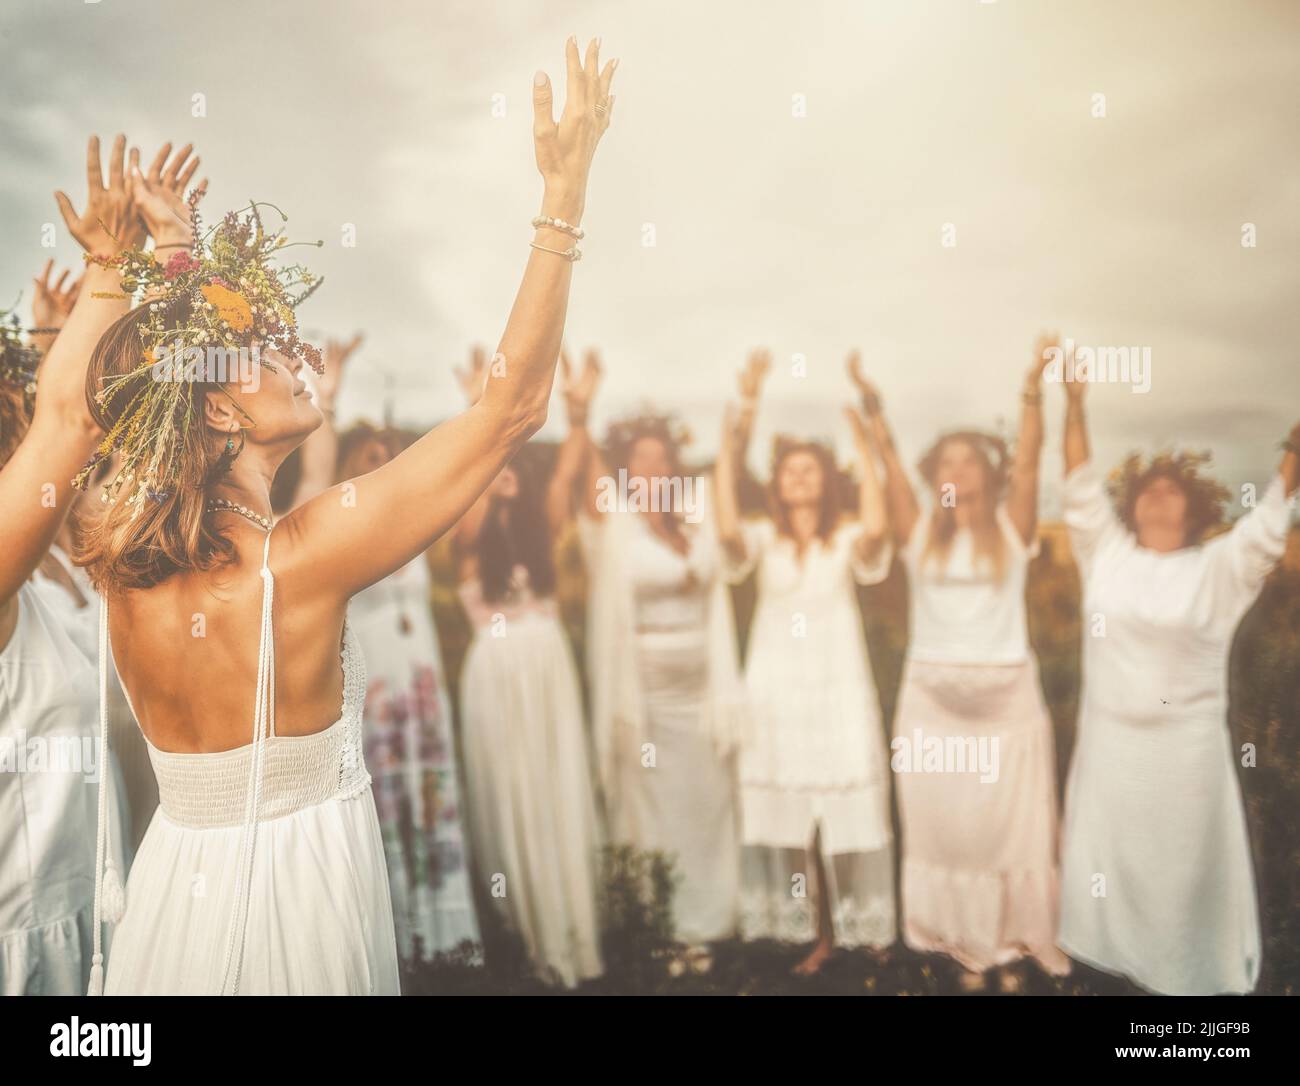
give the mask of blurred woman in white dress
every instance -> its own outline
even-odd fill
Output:
[[[118,270],[91,265],[84,280],[86,289],[69,298],[61,329],[25,340],[14,321],[0,330],[0,507],[8,511],[0,520],[0,740],[0,942],[0,994],[76,995],[84,992],[93,970],[96,852],[120,879],[123,866],[123,828],[118,819],[120,783],[101,737],[94,655],[95,603],[76,589],[74,579],[50,552],[78,493],[69,484],[99,438],[87,408],[84,385],[86,361],[103,332],[127,311]],[[110,256],[120,243],[143,244],[145,232],[125,169],[137,161],[136,151],[127,158],[125,136],[115,139],[106,185],[98,139],[91,138],[87,158],[88,199],[80,216],[61,192],[58,200],[71,236],[92,256]],[[189,148],[167,167],[171,184],[185,184],[193,170],[182,170]],[[48,280],[49,266],[37,284],[38,302]],[[96,833],[96,824],[111,832],[107,844]],[[37,306],[37,325],[53,326]],[[106,775],[110,787],[96,788]]]
[[[1220,522],[1227,492],[1204,475],[1205,455],[1161,455],[1148,462],[1130,456],[1114,481],[1115,507],[1090,454],[1084,411],[1085,382],[1067,381],[1065,516],[1083,583],[1083,683],[1078,733],[1067,785],[1064,828],[1060,945],[1072,957],[1164,995],[1250,993],[1260,973],[1261,945],[1253,866],[1234,749],[1227,724],[1229,653],[1236,628],[1285,550],[1290,514],[1288,500],[1300,486],[1300,424],[1289,433],[1279,467],[1257,502],[1228,531],[1206,538]]]
[[[366,655],[368,676],[364,718],[364,751],[373,786],[387,860],[399,954],[408,965],[480,938],[473,898],[453,721],[441,650],[431,608],[431,549],[352,598],[348,618]],[[340,483],[378,469],[401,451],[397,433],[358,426],[341,438],[338,478]]]
[[[545,482],[532,447],[526,447],[501,473],[453,532],[462,604],[474,632],[459,681],[470,832],[482,893],[497,911],[507,931],[520,940],[536,974],[546,982],[571,987],[602,972],[597,904],[599,834],[581,692],[571,646],[560,619],[552,547],[573,520],[575,485],[582,479],[591,443],[584,424],[600,368],[592,355],[578,377],[561,355],[570,433],[560,449],[549,483]],[[466,380],[471,400],[476,399],[487,373],[481,354]]]
[[[723,563],[704,478],[684,476],[679,454],[684,435],[671,419],[645,414],[611,426],[605,456],[592,456],[586,513],[580,520],[589,581],[587,641],[595,755],[611,841],[673,858],[677,879],[672,911],[676,934],[699,969],[709,961],[704,944],[736,935],[739,917],[739,803],[735,760],[746,717],[731,604],[723,577]]]
[[[770,361],[765,351],[752,355],[741,379],[741,409],[724,428],[716,470],[719,536],[728,555],[728,574],[736,583],[758,570],[757,598],[744,675],[754,722],[740,752],[742,850],[742,923],[744,936],[816,944],[795,970],[809,975],[819,969],[836,946],[881,948],[895,939],[891,813],[882,721],[853,584],[878,584],[888,575],[891,558],[883,493],[861,418],[850,409],[860,473],[857,517],[840,518],[839,472],[829,450],[814,442],[778,438],[769,487],[769,515],[758,521],[741,522],[737,501],[738,480],[762,382]]]
[[[911,948],[948,954],[964,968],[960,984],[976,992],[994,978],[1003,992],[1019,991],[1026,978],[1017,963],[1029,957],[1051,975],[1065,974],[1070,964],[1055,946],[1058,895],[1057,816],[1053,732],[1028,638],[1025,593],[1029,562],[1036,554],[1038,471],[1042,439],[1041,376],[1051,338],[1040,339],[1022,388],[1020,431],[1012,459],[999,439],[971,430],[942,435],[919,466],[932,498],[931,510],[923,514],[896,452],[877,395],[854,358],[851,369],[885,467],[891,526],[908,574],[911,630],[891,742],[902,839],[902,933]]]

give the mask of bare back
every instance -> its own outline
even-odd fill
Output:
[[[235,525],[227,530],[237,549],[237,561],[215,570],[181,573],[154,587],[114,595],[109,608],[110,637],[119,675],[147,739],[157,749],[181,754],[232,750],[252,742],[263,597],[262,559],[265,534],[252,526]],[[296,569],[287,523],[272,532],[269,566],[274,579],[273,626],[275,649],[275,732],[283,736],[309,735],[325,729],[339,718],[343,687],[340,653],[346,602],[327,590],[308,571]]]

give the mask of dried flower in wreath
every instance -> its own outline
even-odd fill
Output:
[[[166,500],[178,491],[183,450],[193,429],[203,426],[194,392],[197,383],[222,386],[229,375],[213,371],[213,358],[253,356],[263,367],[273,368],[261,355],[269,350],[301,360],[318,373],[324,372],[321,351],[299,338],[295,311],[323,282],[300,264],[279,265],[277,258],[291,245],[284,232],[285,215],[271,204],[252,202],[240,211],[227,213],[217,225],[204,232],[195,191],[188,199],[194,242],[191,250],[174,253],[163,265],[150,252],[132,248],[103,263],[121,270],[123,290],[148,309],[139,326],[141,352],[135,368],[106,379],[94,399],[111,425],[95,453],[73,482],[83,491],[97,467],[116,453],[120,458],[117,473],[105,487],[104,501],[113,502],[124,496],[127,504]],[[270,207],[280,216],[281,228],[268,230],[261,209]],[[220,470],[228,469],[238,449],[219,460]]]

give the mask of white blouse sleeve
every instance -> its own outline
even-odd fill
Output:
[[[728,584],[739,584],[749,577],[759,562],[771,536],[771,521],[765,517],[758,520],[745,520],[739,524],[739,534],[743,552],[738,556],[725,546],[720,546],[723,575]]]
[[[1279,475],[1274,477],[1257,506],[1237,520],[1231,530],[1210,541],[1206,546],[1211,565],[1210,572],[1216,605],[1237,613],[1229,616],[1234,622],[1259,593],[1265,579],[1285,553],[1290,517],[1290,505],[1286,496],[1284,480]]]
[[[868,586],[880,584],[888,577],[893,559],[893,545],[887,537],[883,540],[870,561],[864,561],[858,544],[862,533],[861,524],[850,527],[844,531],[848,553],[849,568],[854,579],[859,585]]]
[[[1115,514],[1094,462],[1090,460],[1078,466],[1066,475],[1063,488],[1064,519],[1068,529],[1072,548],[1081,570],[1086,573],[1090,568],[1099,549],[1110,539],[1122,537],[1126,532]]]

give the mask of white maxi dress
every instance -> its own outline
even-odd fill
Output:
[[[817,937],[812,850],[814,834],[818,834],[828,886],[821,890],[829,901],[836,945],[885,947],[895,940],[892,840],[888,774],[882,720],[853,583],[878,584],[888,575],[892,550],[886,546],[869,566],[855,551],[860,525],[843,524],[826,541],[816,540],[800,557],[791,538],[780,536],[770,518],[743,524],[744,558],[729,564],[729,578],[737,583],[758,568],[757,601],[745,668],[745,681],[753,716],[751,733],[741,747],[739,763],[742,837],[742,926],[745,937],[808,943]]]
[[[672,909],[677,938],[683,943],[698,944],[734,937],[739,925],[739,811],[736,752],[747,717],[739,671],[731,603],[723,579],[716,532],[708,518],[684,528],[690,545],[684,555],[654,534],[644,515],[614,511],[597,520],[580,517],[591,587],[587,641],[596,754],[611,840],[673,857],[678,880]]]
[[[264,581],[257,701],[250,744],[219,753],[168,753],[149,745],[161,802],[136,855],[125,890],[125,912],[116,927],[104,987],[106,994],[399,994],[398,959],[383,844],[362,750],[362,708],[366,669],[354,635],[346,625],[341,652],[344,686],[341,717],[329,728],[308,736],[276,736],[274,714],[273,577],[267,561],[269,533],[261,567]],[[101,623],[101,685],[106,681],[107,617]],[[98,887],[98,914],[113,896]]]
[[[1282,478],[1276,476],[1256,508],[1240,518],[1230,531],[1201,544],[1165,554],[1141,547],[1114,514],[1094,464],[1085,463],[1066,476],[1064,513],[1083,580],[1083,688],[1078,735],[1067,785],[1059,946],[1079,961],[1128,977],[1146,990],[1173,995],[1247,993],[1256,986],[1261,950],[1255,883],[1235,752],[1227,726],[1228,655],[1236,628],[1285,550],[1289,513]]]
[[[470,834],[484,894],[522,944],[540,978],[569,988],[602,972],[597,904],[600,841],[581,693],[572,652],[553,597],[537,598],[531,591],[525,566],[519,565],[507,600],[486,601],[479,578],[461,584],[461,600],[475,631],[461,674],[460,692]]]
[[[68,624],[71,603],[63,607],[55,593],[67,597],[62,586],[26,583],[17,590],[17,625],[0,655],[0,995],[74,995],[84,993],[91,969],[97,796],[102,750],[96,748],[97,721],[94,665]]]

